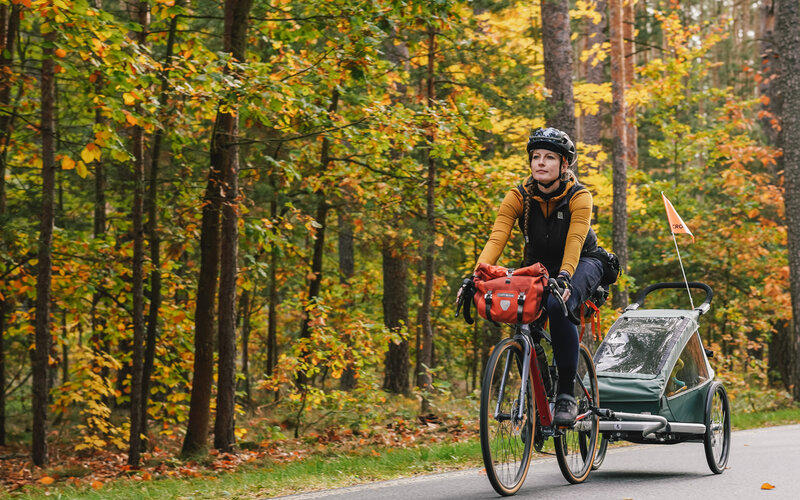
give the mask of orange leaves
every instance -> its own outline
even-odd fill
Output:
[[[46,485],[50,485],[54,483],[55,479],[49,476],[45,476],[39,479],[39,483]]]

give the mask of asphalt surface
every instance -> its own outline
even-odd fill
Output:
[[[715,475],[708,468],[702,443],[687,443],[676,445],[640,445],[610,448],[602,467],[591,474],[587,481],[579,485],[569,485],[561,474],[553,456],[532,461],[526,481],[514,498],[573,499],[695,499],[800,499],[800,424],[732,432],[729,464],[723,474]],[[281,498],[295,500],[323,499],[328,500],[363,499],[400,500],[470,500],[498,498],[481,468],[380,482],[346,488],[301,494]],[[765,483],[774,488],[764,489]]]

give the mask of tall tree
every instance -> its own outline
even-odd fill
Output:
[[[142,450],[143,421],[146,416],[142,414],[143,404],[142,384],[143,374],[144,348],[144,231],[145,132],[142,124],[136,124],[132,130],[133,175],[134,191],[132,211],[133,237],[132,288],[133,330],[130,395],[130,432],[128,465],[138,466]],[[136,38],[140,47],[145,48],[150,9],[148,1],[141,1],[135,5],[134,18],[141,28],[137,31]]]
[[[323,187],[319,187],[315,194],[316,211],[315,220],[319,226],[315,235],[311,267],[311,277],[309,281],[308,300],[309,305],[318,298],[321,290],[325,244],[327,217],[330,205]],[[330,153],[331,139],[326,135],[322,141],[322,146],[320,156],[320,171],[326,171],[331,161]],[[300,335],[301,339],[308,339],[311,335],[311,329],[313,318],[307,313],[303,321]],[[339,89],[333,89],[331,100],[328,110],[329,116],[337,111],[339,100]],[[303,387],[308,381],[306,371],[302,370],[297,374],[298,386]]]
[[[158,210],[159,206],[158,195],[161,155],[164,136],[164,129],[160,126],[153,134],[148,175],[147,189],[144,202],[147,215],[147,223],[145,229],[147,235],[150,253],[151,270],[149,280],[149,306],[146,325],[142,381],[141,412],[142,416],[142,434],[147,436],[147,421],[151,381],[151,377],[153,369],[157,339],[159,312],[162,298],[161,273],[161,244],[158,225]],[[163,67],[168,67],[172,62],[179,16],[175,15],[170,22]],[[163,110],[167,103],[167,92],[169,88],[169,83],[164,70],[159,75],[161,86],[158,100],[163,116],[167,115]],[[177,2],[178,6],[183,3]]]
[[[796,113],[800,106],[800,29],[800,6],[796,0],[776,0],[776,42],[780,64],[778,82],[779,92],[782,98],[781,119],[781,144],[783,151],[782,159],[785,175],[785,192],[784,197],[788,246],[789,274],[789,283],[793,317],[790,346],[792,359],[790,364],[793,368],[788,386],[793,386],[793,396],[796,401],[800,401],[800,116]]]
[[[573,85],[573,51],[571,41],[571,33],[569,11],[569,0],[542,0],[541,10],[542,24],[542,40],[544,57],[545,79],[545,85],[551,91],[548,100],[551,110],[547,117],[547,124],[568,133],[572,137],[576,137]]]
[[[597,22],[590,22],[586,43],[592,55],[585,62],[586,82],[599,85],[606,81],[605,69],[606,69],[605,59],[599,57],[600,49],[607,40],[606,31],[607,23],[606,6],[607,2],[603,0],[595,0],[594,8],[599,17]],[[599,145],[603,126],[603,115],[599,110],[597,114],[583,115],[582,141],[589,145]]]
[[[10,112],[11,102],[11,83],[12,65],[19,25],[20,4],[7,5],[0,5],[0,75],[4,75],[0,80],[0,109],[7,110],[0,113],[0,225],[4,225],[6,216],[6,190],[5,179],[7,154],[11,132],[11,126],[13,113]],[[5,334],[4,330],[6,310],[6,297],[0,297],[0,446],[5,445],[6,427],[6,400],[5,389],[6,385],[5,368]],[[0,241],[0,245],[5,245],[4,241]]]
[[[612,111],[613,146],[612,155],[613,182],[612,223],[612,246],[620,261],[620,266],[624,273],[627,269],[628,254],[627,243],[627,201],[626,132],[625,79],[625,71],[623,45],[623,13],[622,0],[609,0],[609,35],[611,47]],[[615,284],[612,303],[615,308],[627,306],[627,291]]]
[[[342,201],[337,214],[339,231],[338,236],[339,264],[340,284],[344,287],[350,287],[350,281],[355,273],[355,258],[353,225],[349,215],[346,211],[348,195]],[[352,354],[347,357],[348,362],[342,373],[340,381],[340,388],[343,390],[353,390],[356,386],[356,379],[357,375],[355,367],[352,362]],[[345,331],[343,340],[349,352],[352,353],[353,341],[352,335]],[[353,303],[353,298],[347,298],[345,307],[351,308]]]
[[[382,247],[383,265],[383,297],[382,301],[385,326],[395,334],[400,335],[400,340],[390,341],[386,355],[383,387],[386,391],[398,394],[406,394],[409,390],[409,343],[407,329],[409,323],[408,310],[407,266],[396,240],[387,237]]]
[[[214,445],[216,449],[226,452],[232,451],[235,443],[236,334],[236,290],[238,247],[239,178],[239,117],[235,102],[231,100],[218,110],[212,142],[211,163],[216,163],[223,173],[223,190],[224,194],[221,229],[222,234],[219,300],[219,339],[218,382]],[[224,50],[238,63],[245,63],[245,51],[247,40],[248,18],[253,0],[225,0]]]
[[[635,79],[635,63],[636,47],[634,35],[635,35],[635,5],[637,0],[623,0],[623,40],[625,90],[629,90],[633,86]],[[632,168],[636,168],[638,161],[638,152],[637,143],[638,133],[635,118],[635,110],[629,106],[626,100],[625,119],[626,117],[625,128],[626,136],[625,140],[626,148],[626,164]]]
[[[427,134],[428,146],[425,151],[424,158],[427,168],[426,190],[425,233],[422,243],[423,255],[423,269],[425,280],[422,301],[419,312],[420,327],[422,332],[421,345],[417,362],[419,367],[417,375],[417,385],[423,392],[421,403],[421,414],[429,413],[431,406],[427,394],[432,388],[432,375],[430,371],[433,367],[433,346],[434,334],[431,316],[434,282],[436,247],[436,216],[435,211],[436,195],[436,160],[430,152],[434,145],[433,123],[429,123],[430,132]],[[426,82],[426,106],[432,112],[435,98],[434,87],[436,44],[436,28],[428,27],[428,36],[427,69]]]
[[[35,347],[33,358],[32,410],[33,414],[32,439],[32,458],[34,465],[42,467],[48,463],[47,432],[47,411],[49,387],[49,362],[51,338],[50,325],[50,304],[52,273],[52,248],[55,202],[55,176],[56,172],[55,153],[55,77],[54,44],[56,37],[54,27],[49,21],[41,25],[42,36],[45,42],[43,46],[40,84],[41,90],[41,121],[40,125],[42,168],[42,199],[39,234],[35,313]]]

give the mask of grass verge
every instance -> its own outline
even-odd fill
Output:
[[[171,499],[186,500],[219,498],[242,499],[258,499],[309,491],[349,486],[376,481],[482,466],[480,446],[476,438],[462,442],[437,443],[409,448],[384,448],[373,446],[365,447],[355,454],[333,454],[323,452],[298,462],[279,464],[269,462],[250,464],[235,472],[188,478],[158,478],[148,481],[137,479],[120,480],[105,484],[97,491],[88,486],[78,487],[65,484],[29,487],[11,497],[31,500],[44,498],[121,500],[126,499]],[[773,411],[732,415],[732,424],[735,430],[800,423],[800,407]]]

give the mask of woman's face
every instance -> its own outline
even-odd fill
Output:
[[[531,172],[534,180],[541,183],[548,183],[557,179],[561,174],[561,157],[557,153],[544,149],[535,149],[532,154],[531,161]]]

